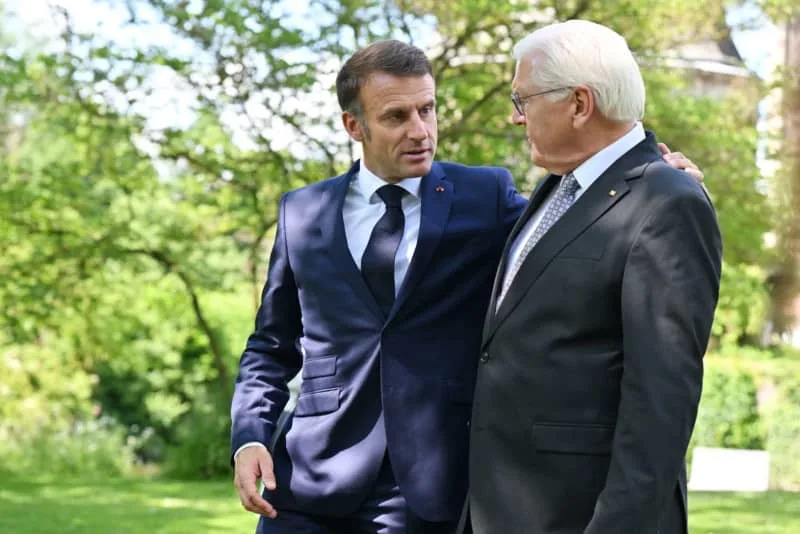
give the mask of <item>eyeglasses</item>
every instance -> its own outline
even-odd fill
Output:
[[[574,89],[571,87],[562,87],[560,88],[552,89],[520,97],[516,91],[513,91],[510,96],[515,109],[519,115],[525,117],[524,101],[528,99],[550,93],[567,89]]]

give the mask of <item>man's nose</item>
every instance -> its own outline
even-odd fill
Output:
[[[427,125],[418,114],[414,114],[411,119],[411,123],[409,129],[408,137],[413,140],[423,140],[428,137]]]
[[[527,121],[525,116],[517,111],[515,107],[512,106],[512,110],[509,119],[512,124],[519,125],[525,125]]]

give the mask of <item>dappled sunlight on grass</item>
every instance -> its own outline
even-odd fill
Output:
[[[187,532],[253,532],[257,518],[241,508],[230,481],[192,482],[125,480],[112,480],[105,483],[68,482],[52,484],[14,482],[4,485],[0,492],[0,533],[48,534],[53,533],[114,533],[181,534]]]
[[[188,532],[209,533],[252,533],[258,518],[242,509],[230,481],[188,482],[137,479],[129,480],[114,479],[106,481],[21,482],[4,480],[0,486],[0,534],[62,534],[93,533],[126,534],[183,534]],[[750,494],[693,492],[689,495],[691,534],[800,534],[800,493],[771,492],[764,494]]]
[[[777,492],[761,493],[730,493],[690,492],[689,499],[691,534],[795,534],[800,532],[800,493]]]

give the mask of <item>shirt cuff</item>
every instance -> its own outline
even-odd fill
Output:
[[[234,462],[235,462],[237,457],[241,451],[247,448],[258,446],[263,447],[267,451],[267,447],[262,443],[253,441],[254,442],[248,442],[239,447],[236,451],[233,456]]]

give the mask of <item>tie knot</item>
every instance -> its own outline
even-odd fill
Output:
[[[569,196],[574,196],[576,192],[580,189],[580,185],[574,175],[574,174],[570,172],[562,178],[559,188],[564,191],[565,194]]]
[[[377,194],[383,201],[387,207],[401,207],[401,201],[406,192],[406,190],[396,185],[388,184],[377,189]]]

